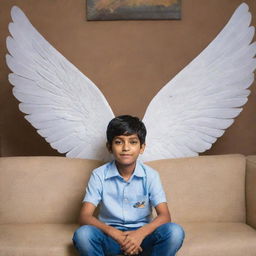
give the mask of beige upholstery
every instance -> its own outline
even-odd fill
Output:
[[[210,156],[175,159],[170,159],[152,162],[148,164],[159,171],[168,199],[169,207],[171,211],[173,220],[179,222],[194,222],[198,221],[209,222],[216,222],[220,221],[225,222],[245,222],[245,198],[244,194],[245,186],[245,158],[241,155],[227,155],[223,156]]]
[[[71,242],[74,230],[79,226],[76,224],[2,224],[0,227],[0,256],[18,256],[22,255],[27,256],[64,256],[77,255],[76,251]]]
[[[165,188],[172,217],[172,221],[180,224],[184,227],[186,235],[183,246],[177,256],[256,256],[256,156],[250,156],[246,158],[242,155],[221,155],[219,156],[203,156],[190,158],[172,159],[155,161],[148,164],[158,170]],[[87,181],[92,169],[103,163],[97,161],[76,159],[69,159],[62,157],[9,157],[0,159],[0,256],[65,256],[78,255],[72,245],[72,237],[74,230],[78,227],[77,220]]]
[[[182,223],[186,233],[184,244],[176,256],[244,256],[256,256],[256,231],[251,227],[243,223],[215,222],[199,222],[195,223]]]
[[[102,164],[92,160],[70,159],[63,157],[19,157],[5,158],[0,158],[0,200],[1,204],[0,223],[53,223],[75,223],[77,220],[86,184],[92,169]]]
[[[247,223],[256,229],[256,183],[255,185],[256,179],[256,156],[248,156],[247,158],[247,162],[246,171],[247,169],[246,176],[246,199],[247,205],[246,203],[247,211]]]

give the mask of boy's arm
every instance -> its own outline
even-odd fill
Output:
[[[150,234],[157,228],[163,224],[170,222],[171,222],[171,218],[169,210],[166,202],[162,202],[164,203],[159,203],[155,208],[157,213],[157,217],[155,217],[153,221],[148,224],[145,225],[140,228],[140,231],[146,236]]]
[[[82,226],[83,225],[90,225],[94,226],[98,228],[111,237],[115,240],[121,245],[122,245],[126,235],[121,231],[100,221],[95,217],[93,216],[94,210],[95,212],[96,207],[95,205],[89,202],[84,202],[82,208],[80,212],[79,220],[79,224]]]

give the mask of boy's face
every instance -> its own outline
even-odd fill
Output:
[[[141,144],[137,134],[134,134],[130,135],[121,135],[114,137],[111,147],[109,144],[108,147],[109,151],[112,153],[115,159],[119,164],[126,165],[131,165],[135,163],[139,155],[143,153],[145,146],[145,144]]]

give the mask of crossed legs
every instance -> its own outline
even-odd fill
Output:
[[[143,241],[141,246],[144,251],[139,255],[144,256],[175,256],[177,251],[179,250],[182,245],[185,235],[183,228],[179,225],[174,223],[166,223],[157,228],[154,232],[146,237]],[[108,256],[117,255],[122,253],[120,246],[115,240],[108,236],[99,229],[93,226],[85,225],[78,228],[75,232],[73,238],[74,247],[75,246],[79,252],[80,256]]]

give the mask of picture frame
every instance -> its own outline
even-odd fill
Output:
[[[109,20],[173,20],[171,19],[177,20],[181,19],[181,0],[87,0],[87,20],[102,20],[100,21]]]

